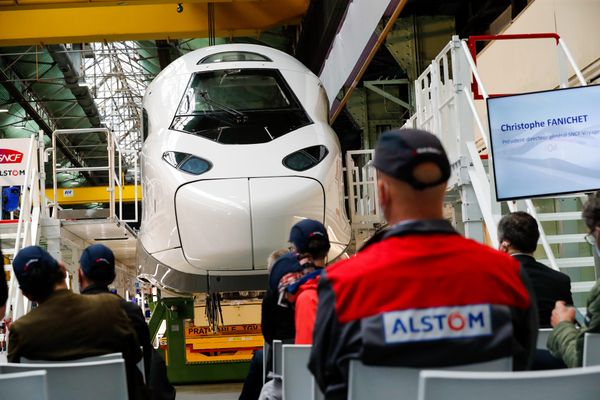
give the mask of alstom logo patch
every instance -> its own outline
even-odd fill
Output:
[[[383,319],[386,343],[396,343],[437,340],[491,335],[492,331],[490,305],[473,305],[471,306],[441,307],[390,312],[383,314]]]
[[[23,153],[20,152],[15,150],[9,149],[0,149],[0,164],[2,164],[21,163],[23,159]]]

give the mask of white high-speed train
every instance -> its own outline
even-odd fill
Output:
[[[266,286],[266,259],[272,251],[286,246],[291,226],[305,217],[322,221],[327,228],[332,245],[328,259],[333,260],[343,254],[350,240],[350,226],[345,213],[341,153],[338,139],[328,123],[328,100],[319,79],[293,57],[274,49],[257,45],[231,44],[200,49],[182,56],[160,73],[148,87],[143,102],[143,122],[144,142],[141,154],[143,201],[142,221],[138,243],[139,276],[159,286],[180,292],[231,291],[260,289]]]

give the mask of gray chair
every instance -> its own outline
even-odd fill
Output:
[[[281,375],[282,371],[282,347],[283,345],[281,340],[273,340],[272,345],[272,372],[277,375]]]
[[[283,400],[305,400],[311,398],[315,400],[323,399],[323,396],[307,366],[312,345],[283,345],[282,350],[282,383]],[[307,397],[308,389],[311,394]]]
[[[552,328],[542,328],[538,330],[537,344],[536,348],[539,349],[547,349],[547,342],[548,338],[553,330]]]
[[[23,372],[16,373],[0,374],[0,400],[48,400],[47,373],[43,370],[37,371]]]
[[[405,367],[368,366],[357,360],[351,360],[349,369],[348,390],[348,400],[400,399],[405,399],[412,400],[416,399],[418,394],[419,374],[422,369]],[[512,358],[508,357],[482,363],[462,365],[442,368],[448,370],[473,371],[508,371],[512,370]]]
[[[105,360],[114,360],[123,359],[122,354],[118,352],[116,353],[112,353],[96,356],[81,358],[73,360],[56,361],[42,360],[31,360],[21,356],[21,362],[30,364],[51,363],[72,363],[89,362]],[[142,375],[143,380],[145,383],[145,372],[144,359],[142,355],[141,360],[136,364]]]
[[[104,355],[81,358],[73,360],[50,361],[48,360],[31,360],[25,357],[21,357],[21,363],[26,364],[46,364],[63,363],[67,363],[72,364],[70,363],[92,362],[96,361],[121,359],[123,358],[121,353],[109,353]]]
[[[532,400],[589,400],[598,398],[600,386],[600,366],[542,371],[512,372],[476,372],[434,371],[426,370],[421,372],[419,380],[419,400],[455,400],[474,399],[497,400],[519,400],[523,399]]]
[[[122,359],[72,363],[54,363],[34,364],[12,363],[0,365],[0,374],[43,370],[47,371],[48,395],[49,400],[78,400],[82,398],[89,400],[103,400],[107,399],[122,400],[127,400],[128,396],[124,362]]]
[[[585,333],[584,338],[583,364],[584,367],[591,366],[600,365],[600,334],[596,333]]]

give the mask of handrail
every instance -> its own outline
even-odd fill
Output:
[[[15,257],[21,249],[27,246],[37,244],[38,236],[38,230],[40,219],[40,202],[39,196],[41,193],[39,186],[40,185],[38,163],[34,162],[37,151],[36,145],[38,140],[32,135],[27,154],[28,158],[26,163],[25,178],[21,195],[20,206],[20,214],[18,219],[14,253]],[[9,310],[12,310],[11,319],[16,320],[27,312],[29,307],[29,300],[25,298],[19,290],[15,275],[12,270],[9,285]]]
[[[121,149],[113,132],[106,128],[87,128],[83,129],[65,129],[53,131],[52,140],[53,174],[53,191],[54,197],[53,202],[55,211],[52,216],[54,219],[58,217],[57,209],[59,208],[57,190],[58,190],[57,173],[62,172],[85,172],[104,171],[108,172],[108,186],[106,189],[109,193],[109,220],[120,222],[136,222],[139,220],[138,193],[139,180],[137,175],[138,165],[137,153],[134,151],[125,151]],[[106,138],[107,165],[97,166],[69,167],[56,168],[56,144],[57,136],[62,135],[87,134],[94,133],[104,134]],[[125,184],[123,173],[123,158],[125,154],[133,155],[134,168],[135,214],[135,219],[124,220],[123,216],[123,189]],[[118,209],[116,203],[118,200]]]

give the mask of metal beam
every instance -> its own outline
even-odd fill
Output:
[[[12,6],[0,7],[0,46],[13,46],[31,44],[74,43],[137,40],[177,39],[195,37],[208,37],[208,22],[207,5],[203,3],[184,3],[182,13],[177,12],[177,0],[169,4],[130,5],[129,1],[121,6],[96,6],[95,2],[82,2],[86,7],[58,8],[49,8],[42,5],[27,5],[32,9],[23,9],[11,1]],[[219,3],[215,4],[215,25],[216,35],[220,37],[241,36],[254,36],[271,27],[299,21],[306,11],[309,3],[307,0],[261,0],[263,1]],[[1,5],[6,0],[0,0]]]
[[[385,81],[387,80],[379,81],[364,81],[363,83],[365,87],[380,95],[389,100],[405,108],[410,111],[414,108],[408,103],[402,100],[380,88],[375,85],[394,85],[405,84],[407,85],[411,83],[406,79],[400,79],[398,80],[393,80]]]
[[[79,73],[75,67],[66,47],[60,43],[55,45],[48,45],[47,49],[52,58],[57,64],[64,76],[67,87],[76,99],[78,103],[85,113],[93,127],[101,127],[99,111],[91,95],[88,87],[78,85],[80,81]]]
[[[43,130],[45,134],[51,138],[54,130],[49,124],[49,123],[40,116],[36,110],[28,101],[24,95],[15,85],[10,79],[10,78],[4,71],[0,69],[0,84],[6,89],[9,94],[23,109],[32,120],[37,124],[39,128]],[[82,164],[76,155],[62,143],[58,141],[58,147],[67,159],[74,165],[81,167]],[[87,173],[83,173],[84,177],[91,185],[95,185],[95,180]]]

